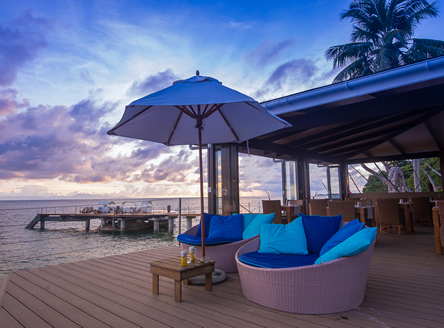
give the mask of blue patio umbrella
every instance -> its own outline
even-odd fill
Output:
[[[175,81],[171,86],[136,100],[127,106],[120,122],[108,132],[108,134],[161,143],[168,145],[199,145],[201,230],[205,232],[203,183],[202,160],[202,144],[237,143],[277,130],[291,126],[289,123],[271,114],[253,99],[239,92],[224,86],[216,79],[199,75],[198,70],[195,76],[188,79]],[[205,257],[205,246],[204,233],[202,233],[202,257]]]

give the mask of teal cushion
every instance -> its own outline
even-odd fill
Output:
[[[262,226],[260,237],[260,246],[259,253],[278,254],[295,254],[304,255],[308,254],[307,243],[301,218],[297,218],[287,225],[279,224],[266,224]]]
[[[324,245],[321,250],[319,254],[322,255],[324,254],[334,247],[341,243],[348,238],[357,232],[365,227],[365,223],[360,223],[358,219],[356,219],[350,222],[349,222],[345,225],[328,240]]]
[[[211,217],[208,239],[215,240],[219,239],[228,240],[241,240],[243,232],[243,214],[237,214],[239,215],[223,216],[215,215]]]
[[[274,217],[275,213],[271,213],[269,214],[257,214],[253,219],[246,229],[244,231],[242,237],[243,240],[248,239],[256,236],[260,234],[261,232],[261,227],[265,224],[271,224],[274,219]]]
[[[243,214],[244,221],[243,222],[243,230],[245,231],[246,229],[250,224],[253,220],[258,214],[254,213],[249,213],[247,214]]]
[[[321,250],[324,245],[339,229],[341,225],[342,219],[342,215],[331,216],[305,215],[299,212],[299,215],[302,219],[306,237],[307,239],[307,247],[309,252],[319,254]]]
[[[373,228],[365,228],[357,232],[350,237],[327,252],[321,256],[316,260],[315,264],[324,263],[341,257],[348,256],[352,256],[360,253],[365,251],[373,242],[376,237],[377,231],[377,227]]]

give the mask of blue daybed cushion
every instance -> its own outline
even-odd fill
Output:
[[[316,260],[315,264],[324,263],[341,257],[348,256],[352,256],[360,253],[365,251],[373,242],[376,237],[377,231],[377,227],[373,228],[365,228],[357,232],[350,237],[345,240],[341,243],[334,247]]]
[[[299,212],[299,218],[301,216],[303,224],[307,241],[307,248],[309,253],[314,253],[319,254],[321,250],[324,245],[339,229],[341,225],[342,219],[342,215],[332,216],[305,215]]]
[[[260,234],[261,233],[261,229],[264,224],[271,224],[274,219],[275,213],[272,213],[268,214],[257,214],[253,219],[246,229],[244,231],[242,237],[243,240],[248,239],[256,236]]]
[[[221,239],[224,240],[242,240],[243,228],[243,214],[236,214],[238,215],[224,216],[215,215],[211,218],[208,239],[215,240]]]
[[[177,240],[183,243],[191,245],[200,246],[201,246],[201,238],[200,236],[196,236],[185,234],[181,234],[177,236]],[[224,240],[222,239],[214,240],[207,238],[205,238],[205,245],[216,245],[230,243],[238,241],[239,240]]]
[[[356,219],[350,222],[349,222],[345,225],[328,240],[324,245],[319,253],[321,256],[351,236],[365,227],[365,223],[360,223],[358,219]]]
[[[211,219],[214,215],[212,214],[204,213],[204,219],[205,237],[208,237],[209,233]],[[196,236],[201,237],[201,221],[198,226],[198,230],[197,231]]]
[[[297,218],[287,225],[279,224],[266,224],[262,226],[260,237],[260,247],[258,251],[260,253],[275,254],[293,254],[304,255],[308,254],[307,243],[301,218]]]
[[[318,254],[310,253],[306,255],[286,254],[270,254],[255,252],[251,252],[242,254],[239,258],[240,261],[246,264],[258,267],[267,268],[281,268],[298,267],[310,265],[314,264],[317,258],[318,258]]]

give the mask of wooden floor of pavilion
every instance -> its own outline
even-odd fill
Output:
[[[213,286],[213,292],[206,292],[202,286],[183,286],[183,303],[174,302],[174,281],[160,277],[160,295],[152,295],[149,267],[150,261],[179,255],[179,249],[173,246],[78,262],[11,273],[0,282],[0,327],[7,327],[119,327],[332,327],[444,327],[444,256],[435,255],[433,231],[428,227],[420,227],[411,235],[384,234],[379,236],[373,257],[364,301],[359,308],[341,313],[325,315],[300,315],[272,310],[248,301],[242,294],[241,285],[237,274],[229,274],[227,281]]]

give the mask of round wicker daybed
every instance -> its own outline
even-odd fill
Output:
[[[237,272],[237,268],[235,259],[235,255],[238,249],[249,242],[255,239],[259,239],[259,235],[251,238],[235,242],[217,245],[205,245],[205,255],[211,259],[216,261],[215,265],[215,269],[218,269],[228,273]],[[200,259],[202,256],[202,246],[195,246],[195,257]],[[197,232],[198,224],[185,232],[185,234],[191,235],[195,236]],[[190,246],[194,246],[182,242],[182,249],[188,250]]]
[[[249,300],[264,306],[281,311],[304,314],[322,314],[342,312],[358,307],[363,301],[370,263],[375,243],[375,240],[368,249],[361,253],[350,257],[344,257],[324,263],[293,268],[269,269],[247,265],[239,261],[238,257],[245,253],[258,251],[261,239],[257,238],[246,244],[238,250],[235,256],[243,293]]]

